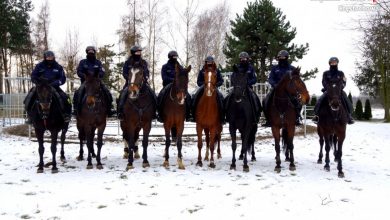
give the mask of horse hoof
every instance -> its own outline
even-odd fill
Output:
[[[198,161],[196,164],[196,166],[202,167],[203,165],[202,161]]]
[[[217,159],[221,159],[222,158],[221,154],[218,154],[217,157]]]
[[[206,157],[205,156],[204,161],[209,161],[209,159],[210,158]]]
[[[214,163],[210,163],[209,166],[209,167],[214,169],[216,166]]]
[[[54,174],[59,172],[58,168],[52,168],[51,173]]]
[[[67,162],[66,158],[60,158],[60,160],[62,163],[66,163]]]
[[[49,162],[45,164],[44,167],[47,168],[53,165],[53,162]]]
[[[163,168],[164,166],[167,170],[169,167],[169,162],[168,161],[164,161],[163,164]]]
[[[147,168],[151,166],[150,165],[147,161],[146,163],[143,163],[142,166],[143,168]]]
[[[38,168],[37,171],[37,173],[43,173],[44,171],[44,169],[42,168]]]
[[[324,166],[325,171],[329,172],[330,171],[330,167],[328,166]]]
[[[103,169],[103,165],[102,164],[98,164],[97,166],[96,164],[96,168],[100,170]]]
[[[127,164],[126,171],[134,169],[134,166],[132,165],[128,165]]]
[[[87,165],[86,169],[93,169],[93,165],[91,164],[89,165]]]
[[[124,159],[128,159],[129,154],[128,153],[124,153],[123,158]]]
[[[230,165],[230,170],[236,170],[236,165]]]
[[[279,167],[275,167],[274,171],[278,173],[282,172],[281,171],[281,168]]]
[[[76,157],[77,161],[82,161],[83,160],[83,156],[80,156]]]
[[[317,160],[317,164],[322,164],[322,160],[318,159],[320,160]]]
[[[185,170],[185,166],[183,164],[179,164],[178,169],[183,170]]]
[[[134,155],[134,159],[139,159],[140,157],[140,155],[137,150]]]
[[[290,165],[289,168],[290,171],[295,171],[296,170],[296,166],[294,165]]]
[[[243,170],[245,172],[249,172],[249,166],[245,165],[247,166],[244,165]]]
[[[243,160],[243,156],[241,154],[239,157],[239,160]]]
[[[345,176],[343,172],[338,172],[338,177],[340,178],[344,178]]]
[[[252,162],[255,162],[256,160],[255,156],[254,158],[253,156],[251,159]]]

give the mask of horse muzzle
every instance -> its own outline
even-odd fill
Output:
[[[94,96],[87,96],[86,102],[88,109],[91,109],[95,107],[95,101],[96,103],[95,98]]]
[[[184,92],[180,92],[175,96],[177,96],[178,104],[180,105],[184,105],[185,101],[186,94]]]
[[[329,104],[330,107],[332,111],[339,111],[340,109],[340,102],[335,100],[332,100]]]

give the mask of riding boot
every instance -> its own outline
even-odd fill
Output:
[[[224,124],[226,123],[225,118],[225,116],[223,108],[223,98],[224,100],[222,93],[219,92],[219,90],[217,90],[217,101],[218,109],[220,117],[220,121],[223,125]]]
[[[152,91],[152,89],[148,83],[146,83],[146,89],[149,94],[152,95],[153,99],[153,104],[156,109],[157,107],[157,97],[154,91],[153,89]],[[157,119],[157,115],[155,111],[153,114],[152,120]]]
[[[348,114],[348,124],[354,124],[355,122],[352,116],[353,108],[351,101],[348,99],[347,95],[343,90],[342,92],[342,98],[344,106],[347,110]]]
[[[204,91],[204,86],[200,86],[202,87],[199,87],[195,94],[194,94],[192,98],[191,109],[192,114],[193,118],[193,122],[197,121],[196,120],[196,108],[200,98],[202,95]]]
[[[107,87],[103,84],[101,84],[101,87],[106,98],[107,102],[106,104],[107,112],[108,117],[112,117],[115,113],[116,112],[112,109],[112,105],[113,99],[111,94]]]
[[[272,91],[271,92],[267,94],[264,100],[263,107],[264,105],[263,111],[265,118],[266,122],[260,126],[264,127],[270,127],[272,126],[270,122],[268,113],[267,113],[269,105],[269,102],[271,98],[270,98]]]
[[[186,121],[190,122],[194,122],[194,118],[192,117],[191,110],[191,95],[190,97],[189,93],[186,94],[185,103],[185,107]]]
[[[352,114],[348,114],[348,124],[354,124],[355,122],[353,117]]]
[[[67,94],[66,96],[66,100],[64,101],[65,103],[65,111],[64,122],[66,123],[70,121],[72,116],[72,106],[70,98]]]
[[[31,88],[29,92],[23,102],[24,104],[25,109],[27,117],[26,121],[24,122],[27,124],[32,124],[32,118],[29,114],[30,111],[32,107],[34,102],[35,102],[35,92],[36,90],[34,86],[33,88]]]
[[[75,91],[75,92],[73,96],[73,111],[72,113],[75,117],[78,113],[78,108],[79,104],[78,106],[79,94],[79,89],[78,89],[76,90]]]
[[[163,111],[162,113],[163,107],[163,100],[165,99],[166,95],[170,88],[172,84],[172,82],[161,89],[157,97],[157,120],[162,123],[163,121]]]
[[[127,88],[124,88],[120,94],[119,99],[119,100],[117,108],[117,116],[120,121],[123,121],[124,117],[123,119],[123,110],[125,101],[127,97]]]

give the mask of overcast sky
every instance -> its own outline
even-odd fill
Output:
[[[322,72],[328,69],[328,59],[332,56],[337,56],[340,60],[339,69],[343,70],[348,79],[346,92],[351,91],[353,95],[358,95],[359,91],[350,78],[356,72],[354,63],[360,59],[359,52],[356,45],[360,33],[352,30],[357,25],[356,20],[363,17],[367,17],[367,11],[375,11],[373,0],[273,0],[274,5],[282,10],[293,27],[297,27],[297,35],[294,43],[300,44],[309,43],[310,49],[307,55],[297,63],[292,64],[302,66],[303,71],[318,67],[320,72],[317,78],[306,83],[310,93],[320,94]],[[53,50],[59,52],[67,29],[78,29],[82,48],[96,41],[99,46],[118,42],[118,37],[115,33],[120,23],[120,17],[127,12],[126,0],[51,0],[50,5],[51,20],[50,29],[50,39]],[[186,1],[180,0],[164,0],[164,4],[171,9],[166,15],[166,19],[176,19],[174,7],[181,9]],[[236,13],[241,14],[246,5],[246,0],[227,0],[231,10],[230,18],[234,18]],[[198,13],[219,3],[224,0],[199,0]],[[35,7],[34,15],[44,0],[32,0]],[[162,59],[158,65],[165,63],[165,54],[169,48],[162,49]],[[184,52],[179,50],[179,55]]]

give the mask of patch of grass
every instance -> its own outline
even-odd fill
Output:
[[[22,125],[17,125],[8,127],[3,129],[4,133],[11,135],[13,135],[27,137],[29,136],[28,125],[26,124],[20,124]]]
[[[37,194],[34,192],[29,192],[25,193],[26,196],[30,196],[35,195]]]
[[[26,183],[29,182],[31,181],[28,179],[23,179],[20,181]]]
[[[140,205],[141,206],[147,206],[147,204],[142,202],[137,202],[136,204]]]
[[[25,214],[21,216],[21,219],[30,219],[33,217],[27,214]]]
[[[105,205],[100,205],[96,208],[101,209],[108,207]]]

